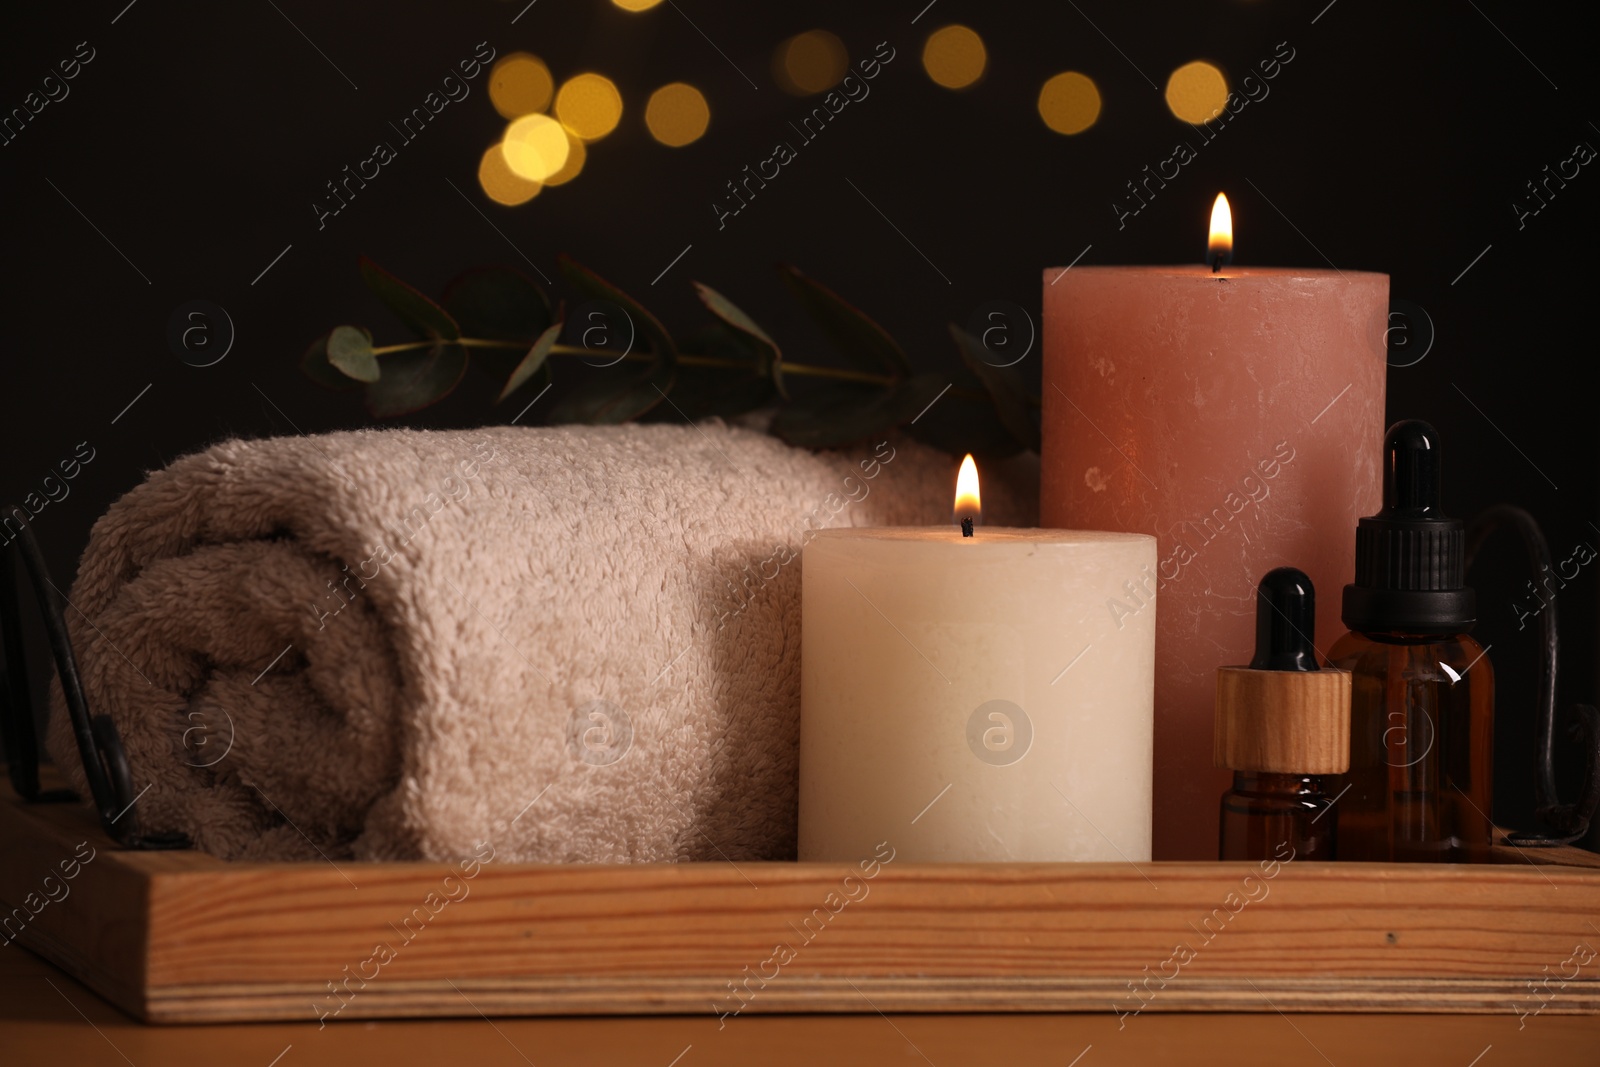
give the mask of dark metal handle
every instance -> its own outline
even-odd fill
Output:
[[[1560,803],[1555,774],[1556,714],[1559,652],[1557,602],[1553,595],[1540,612],[1541,669],[1537,710],[1537,752],[1535,774],[1536,811],[1540,819],[1552,829],[1552,833],[1512,833],[1507,838],[1515,844],[1533,846],[1569,845],[1585,836],[1600,799],[1600,712],[1590,705],[1574,705],[1569,709],[1567,737],[1584,755],[1584,783],[1577,803]],[[1469,523],[1465,562],[1469,569],[1480,547],[1494,534],[1508,529],[1518,534],[1537,585],[1553,567],[1548,543],[1532,514],[1515,505],[1499,504],[1488,509]]]
[[[31,527],[25,524],[11,543],[33,585],[89,786],[106,833],[130,849],[168,849],[192,847],[188,837],[178,832],[141,833],[134,805],[138,799],[118,730],[109,715],[91,716],[59,601],[65,599],[51,579]],[[5,661],[4,703],[0,707],[0,732],[6,745],[11,783],[21,797],[31,802],[56,802],[79,799],[71,790],[40,791],[37,738],[32,717],[20,623],[21,594],[16,579],[15,565],[7,555],[0,555],[0,623]]]

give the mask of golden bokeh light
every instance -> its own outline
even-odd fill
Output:
[[[987,60],[986,48],[981,37],[974,31],[964,25],[952,24],[935,31],[926,40],[922,55],[922,62],[927,75],[936,83],[949,89],[963,89],[977,82],[984,72]]]
[[[1059,133],[1070,135],[1080,133],[1094,125],[1100,114],[1102,103],[1099,91],[1092,79],[1079,72],[1069,71],[1055,75],[1046,81],[1039,94],[1037,105],[1040,116],[1049,128]]]
[[[1206,123],[1221,114],[1229,93],[1225,77],[1215,65],[1202,61],[1193,61],[1178,68],[1170,75],[1165,92],[1165,99],[1175,117],[1191,124]]]
[[[538,57],[525,52],[517,52],[502,57],[494,66],[490,75],[488,89],[491,102],[500,115],[509,120],[545,110],[550,104],[554,88],[553,79],[546,65]]]
[[[570,152],[570,139],[562,124],[544,114],[533,114],[517,119],[508,126],[502,143],[505,162],[514,174],[526,180],[541,183],[559,172],[566,165]]]
[[[825,30],[810,30],[795,36],[780,44],[774,56],[773,73],[781,88],[795,95],[809,95],[826,91],[839,83],[848,71],[848,55],[843,43],[837,35]]]
[[[685,83],[676,82],[662,86],[651,95],[646,107],[645,120],[651,136],[660,143],[672,147],[680,147],[696,141],[706,132],[710,117],[709,108],[703,94],[696,88]]]
[[[568,130],[586,141],[599,140],[614,130],[620,121],[623,109],[621,96],[614,83],[603,75],[591,72],[577,75],[565,82],[556,94],[554,109],[555,115]]]
[[[611,0],[615,6],[623,10],[636,13],[646,11],[660,4],[663,0]]]
[[[575,178],[582,170],[586,161],[586,147],[582,140],[568,132],[568,154],[565,162],[560,169],[543,180],[544,186],[555,186],[563,184]]]
[[[507,206],[515,206],[526,202],[536,196],[541,190],[540,183],[522,178],[512,171],[504,156],[502,144],[494,144],[483,154],[478,170],[478,179],[483,192],[495,202]]]

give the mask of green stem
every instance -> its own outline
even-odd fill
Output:
[[[780,371],[786,375],[806,376],[881,385],[891,385],[897,380],[888,376],[846,369],[782,362]],[[750,364],[739,360],[693,354],[679,354],[676,362],[682,366],[748,371]],[[459,338],[452,343],[469,348],[527,349],[531,342],[470,338]],[[371,350],[375,356],[432,348],[437,341],[418,341],[375,347]],[[548,354],[555,356],[591,357],[603,354],[581,346],[554,344]],[[654,357],[648,353],[630,353],[622,358],[631,361],[648,361]]]
[[[785,362],[780,363],[781,373],[786,376],[806,376],[872,384],[891,385],[897,380],[886,375],[880,375],[844,369]]]
[[[784,361],[780,365],[782,375],[820,378],[885,386],[894,385],[899,380],[891,376],[847,369],[794,363]],[[738,360],[694,354],[680,354],[676,361],[681,366],[748,371],[750,364]],[[527,349],[531,342],[472,338],[459,338],[452,343],[470,348]],[[418,341],[372,348],[374,356],[431,348],[437,341]],[[550,348],[550,355],[582,357],[600,354],[594,350],[579,346],[556,344]],[[955,387],[950,392],[969,399],[988,400],[987,395],[979,390]],[[627,353],[623,358],[630,361],[650,361],[653,357],[650,353]],[[1030,397],[1030,405],[1037,406],[1039,401]]]
[[[467,347],[525,349],[531,346],[530,342],[467,338],[459,338],[452,343]],[[375,356],[434,347],[438,342],[429,340],[375,347],[371,350]]]

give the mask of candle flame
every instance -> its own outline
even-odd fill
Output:
[[[1233,226],[1231,210],[1225,194],[1219,192],[1213,205],[1210,221],[1207,262],[1215,266],[1231,261],[1233,246]]]
[[[978,474],[972,455],[967,453],[961,464],[957,478],[954,513],[957,522],[969,518],[981,522],[981,503]]]

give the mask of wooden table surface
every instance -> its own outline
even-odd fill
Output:
[[[741,1016],[720,1029],[714,1016],[482,1019],[463,1001],[461,1019],[406,1021],[208,1025],[155,1027],[137,1023],[61,972],[16,945],[0,947],[0,1065],[7,1067],[89,1067],[93,1065],[275,1067],[364,1064],[495,1067],[501,1065],[623,1064],[662,1067],[814,1064],[841,1067],[857,1064],[1106,1067],[1119,1064],[1282,1065],[1500,1067],[1507,1064],[1600,1065],[1600,1018],[1591,1016],[1415,1015],[1146,1014],[1120,1021],[1111,1014]]]

